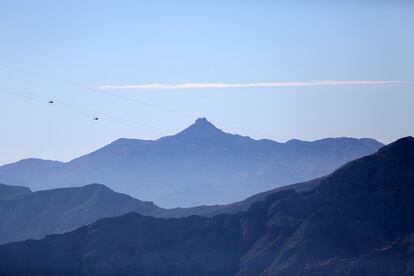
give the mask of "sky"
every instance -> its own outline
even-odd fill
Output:
[[[414,2],[401,0],[389,1],[374,0],[278,1],[219,0],[199,1],[172,0],[130,1],[101,0],[47,1],[1,0],[0,5],[0,165],[31,157],[66,161],[97,149],[120,137],[153,139],[178,132],[191,124],[199,117],[204,117],[226,132],[243,134],[256,139],[266,138],[282,142],[291,139],[313,140],[329,137],[370,137],[386,143],[414,133]]]

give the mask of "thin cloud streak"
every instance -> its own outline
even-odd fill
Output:
[[[408,83],[407,81],[385,80],[326,80],[324,81],[314,81],[292,82],[269,82],[247,83],[193,83],[171,84],[154,83],[150,84],[140,84],[118,85],[103,85],[98,88],[102,90],[167,90],[190,89],[220,89],[243,88],[265,88],[288,87],[296,87],[319,86],[334,86],[357,85],[377,85],[400,84]]]

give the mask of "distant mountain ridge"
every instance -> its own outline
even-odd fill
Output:
[[[292,189],[299,191],[309,190],[315,187],[316,181],[305,182],[279,188],[252,196],[242,201],[225,205],[199,206],[188,208],[178,208],[166,209],[158,207],[154,203],[142,201],[125,194],[118,193],[101,184],[92,184],[79,187],[61,188],[31,192],[30,188],[0,184],[0,244],[29,239],[40,239],[51,234],[63,233],[94,222],[103,218],[117,216],[132,212],[140,214],[163,218],[176,218],[197,215],[210,217],[221,214],[230,214],[247,210],[254,202],[262,200],[269,194],[279,190]]]
[[[137,212],[141,214],[149,215],[156,211],[163,210],[150,202],[144,202],[136,199],[124,194],[116,193],[103,185],[97,184],[91,184],[83,187],[65,188],[32,192],[27,188],[4,185],[0,185],[0,244],[13,241],[23,240],[31,238],[43,238],[46,234],[63,233],[75,229],[83,225],[89,224],[99,219],[107,217],[118,216],[130,212]],[[8,188],[9,191],[14,191],[12,195],[4,192],[3,186]],[[18,195],[16,190],[20,192]]]
[[[27,194],[31,192],[31,191],[29,188],[20,186],[12,186],[0,183],[0,200],[12,200]]]
[[[192,125],[176,135],[164,137],[154,141],[131,139],[119,139],[100,149],[66,163],[34,159],[28,159],[0,167],[0,182],[26,186],[36,190],[86,185],[92,183],[102,183],[113,189],[141,199],[152,201],[163,207],[185,207],[202,205],[223,204],[238,201],[251,195],[278,187],[311,179],[328,174],[348,161],[373,153],[383,145],[373,139],[331,138],[308,142],[296,140],[280,143],[269,140],[255,140],[247,137],[225,133],[202,117]]]
[[[414,274],[414,221],[411,216],[414,205],[414,138],[406,137],[384,147],[376,153],[348,163],[329,175],[316,180],[317,184],[313,189],[298,192],[292,189],[277,191],[254,203],[246,211],[233,214],[221,215],[210,218],[195,216],[176,219],[159,219],[131,213],[118,217],[105,219],[62,235],[51,235],[42,240],[13,243],[0,246],[0,274],[27,275],[54,275],[58,274],[75,275],[83,274],[92,275],[110,274],[125,275],[292,275],[300,276],[317,275],[399,275],[408,276]]]

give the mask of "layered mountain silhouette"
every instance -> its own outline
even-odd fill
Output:
[[[12,186],[0,183],[0,200],[11,200],[25,195],[31,193],[31,190],[29,188],[20,186]]]
[[[348,163],[329,175],[315,180],[312,188],[301,191],[290,189],[270,193],[254,203],[243,213],[217,215],[211,218],[196,216],[165,219],[143,216],[131,213],[119,217],[103,219],[65,234],[52,235],[40,240],[32,240],[0,246],[0,274],[31,275],[115,274],[120,275],[414,275],[414,222],[412,212],[414,208],[414,138],[408,137],[399,140],[383,148],[374,154]]]
[[[163,207],[185,207],[209,204],[223,204],[238,201],[251,195],[278,187],[311,179],[328,174],[348,161],[376,152],[383,145],[372,139],[332,138],[308,142],[297,140],[280,143],[269,140],[256,140],[246,137],[224,133],[204,118],[200,118],[192,125],[180,133],[153,141],[132,139],[120,139],[96,151],[66,163],[36,159],[28,159],[0,167],[0,182],[29,187],[33,190],[39,190],[86,185],[92,183],[102,183],[117,191],[129,194],[137,198],[152,201]]]
[[[246,210],[255,202],[263,199],[269,194],[278,190],[293,189],[300,191],[311,189],[317,182],[311,181],[279,188],[253,196],[242,201],[226,205],[200,206],[188,208],[179,208],[165,209],[157,206],[151,202],[144,202],[125,194],[118,193],[101,184],[92,184],[80,187],[64,188],[31,192],[30,188],[0,184],[0,244],[29,239],[40,239],[49,234],[63,233],[94,222],[99,219],[121,215],[131,212],[163,218],[180,217],[195,215],[210,217],[218,214],[235,213]]]
[[[130,212],[137,212],[141,214],[149,215],[155,212],[162,210],[151,202],[144,202],[133,198],[124,194],[117,193],[108,188],[103,185],[96,184],[93,184],[82,187],[72,188],[64,188],[34,192],[32,192],[27,188],[4,185],[0,185],[0,244],[8,242],[22,240],[30,238],[43,238],[46,234],[59,233],[63,233],[77,228],[83,225],[89,224],[99,219],[107,217],[118,216]]]

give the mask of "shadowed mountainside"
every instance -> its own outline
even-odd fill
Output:
[[[265,199],[266,195],[277,190],[289,189],[306,190],[313,188],[317,181],[311,181],[275,189],[261,194],[255,195],[242,201],[226,205],[202,206],[186,208],[163,209],[150,202],[144,202],[124,194],[118,193],[101,184],[93,184],[80,187],[64,188],[32,192],[27,188],[23,187],[0,184],[0,244],[28,239],[39,239],[49,234],[63,233],[94,222],[102,218],[122,215],[131,212],[165,218],[174,217],[183,217],[193,215],[197,215],[211,217],[218,214],[227,213],[235,213],[246,210],[256,201]]]
[[[8,190],[17,190],[22,193],[12,198],[4,199],[4,193],[0,193],[2,200],[0,200],[0,243],[3,243],[31,238],[43,238],[46,234],[61,233],[78,228],[83,225],[89,224],[99,219],[107,217],[118,216],[130,212],[136,212],[147,215],[153,212],[162,209],[149,202],[144,202],[133,198],[124,194],[117,193],[102,185],[96,184],[93,184],[82,187],[70,188],[64,188],[34,192],[32,193],[28,188],[9,186],[5,185],[0,187],[0,192],[6,189],[2,187],[8,187]]]
[[[96,151],[66,163],[36,159],[28,159],[0,167],[0,182],[25,186],[38,190],[84,185],[92,183],[102,183],[115,190],[142,199],[152,201],[163,207],[185,207],[202,205],[225,204],[241,200],[251,195],[286,185],[316,178],[330,173],[348,161],[376,152],[383,145],[373,139],[331,138],[308,142],[297,140],[280,143],[269,140],[255,140],[247,137],[225,133],[203,118],[198,120],[192,125],[178,134],[151,141],[132,139],[120,139]]]
[[[209,218],[196,216],[174,219],[163,219],[143,216],[133,213],[114,218],[105,219],[62,235],[51,235],[42,240],[13,243],[0,246],[0,273],[43,275],[54,274],[67,275],[80,274],[155,275],[364,275],[410,275],[414,274],[413,245],[414,221],[411,214],[414,207],[414,138],[408,137],[399,140],[383,148],[375,154],[350,162],[330,175],[316,180],[318,184],[312,189],[300,192],[291,189],[275,192],[266,196],[264,200],[255,202],[247,211],[234,214],[226,214]]]
[[[29,188],[20,186],[12,186],[0,183],[0,200],[12,200],[24,195],[28,194],[32,191]]]

